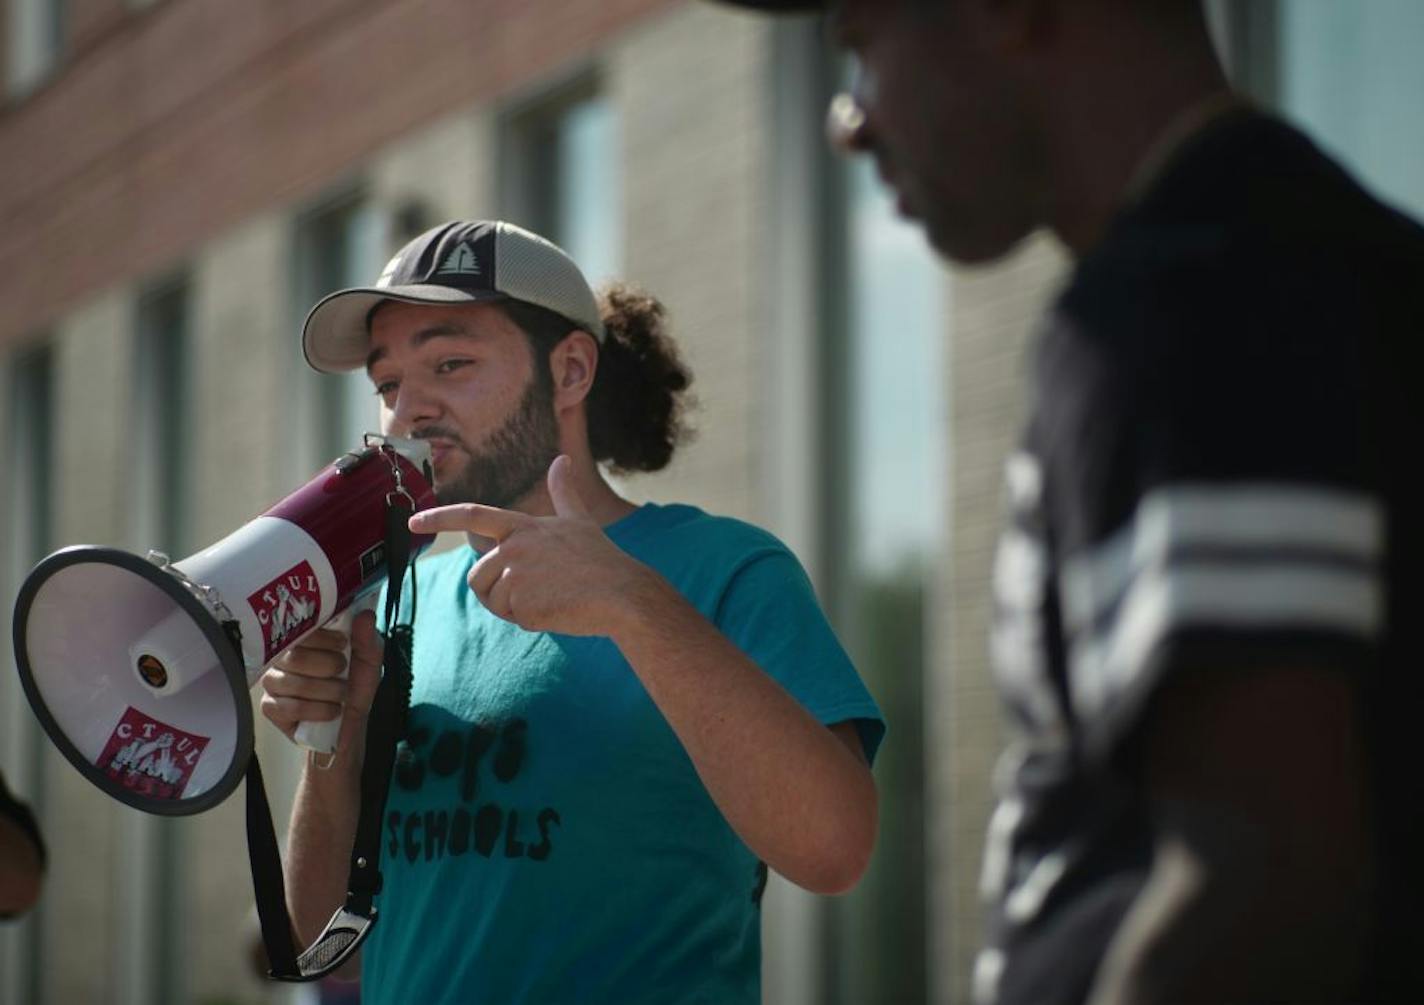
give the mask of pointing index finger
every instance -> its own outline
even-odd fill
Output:
[[[408,523],[410,530],[417,533],[434,533],[442,531],[460,531],[499,541],[510,535],[530,519],[526,514],[473,503],[464,503],[437,507],[419,512],[411,516]]]

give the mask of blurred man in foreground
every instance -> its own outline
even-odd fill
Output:
[[[0,773],[0,919],[9,918],[29,910],[40,896],[45,863],[45,850],[33,814],[11,794]]]
[[[1414,750],[1418,657],[1404,635],[1418,590],[1420,494],[1410,471],[1420,441],[1415,344],[1424,333],[1417,293],[1424,283],[1424,232],[1375,200],[1298,132],[1234,98],[1217,63],[1197,0],[851,0],[830,6],[835,35],[860,63],[854,92],[833,102],[830,129],[843,148],[872,155],[904,214],[922,221],[933,246],[960,263],[995,260],[1040,225],[1053,229],[1077,259],[1035,347],[1033,416],[1006,473],[1010,513],[995,569],[994,662],[1019,737],[1002,763],[982,879],[992,917],[973,981],[980,1002],[1421,1001],[1421,791]],[[745,7],[813,9],[823,4],[747,1]]]

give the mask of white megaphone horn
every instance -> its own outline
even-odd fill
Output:
[[[367,434],[364,449],[344,455],[283,501],[213,545],[175,564],[152,552],[147,559],[119,549],[89,546],[66,547],[40,562],[21,586],[14,617],[14,646],[23,689],[50,738],[77,770],[107,794],[145,812],[174,816],[201,812],[223,801],[243,778],[253,746],[253,718],[248,692],[266,665],[308,633],[372,599],[386,581],[385,528],[387,502],[399,498],[414,512],[434,505],[428,443]],[[332,750],[337,724],[303,723],[297,738],[315,749]],[[434,538],[412,535],[411,558]]]

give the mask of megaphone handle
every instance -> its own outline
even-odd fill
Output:
[[[294,739],[297,744],[317,753],[335,754],[343,716],[328,721],[302,721],[294,732]],[[348,676],[351,651],[350,637],[355,616],[360,613],[375,608],[379,594],[374,591],[363,597],[359,598],[327,624],[326,628],[342,632],[346,637],[344,656],[348,667],[339,675],[343,680]]]

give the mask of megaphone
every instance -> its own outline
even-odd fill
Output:
[[[385,522],[388,505],[397,498],[412,512],[434,505],[429,444],[368,433],[363,448],[344,455],[275,506],[211,546],[173,564],[157,552],[145,557],[111,547],[66,547],[40,562],[23,583],[14,612],[14,644],[23,690],[48,735],[74,767],[106,794],[142,811],[166,816],[199,813],[223,801],[242,780],[253,748],[253,719],[248,693],[267,664],[307,635],[378,592],[386,579]],[[414,534],[410,541],[412,557],[434,537]],[[318,737],[302,725],[312,747],[331,743]]]

